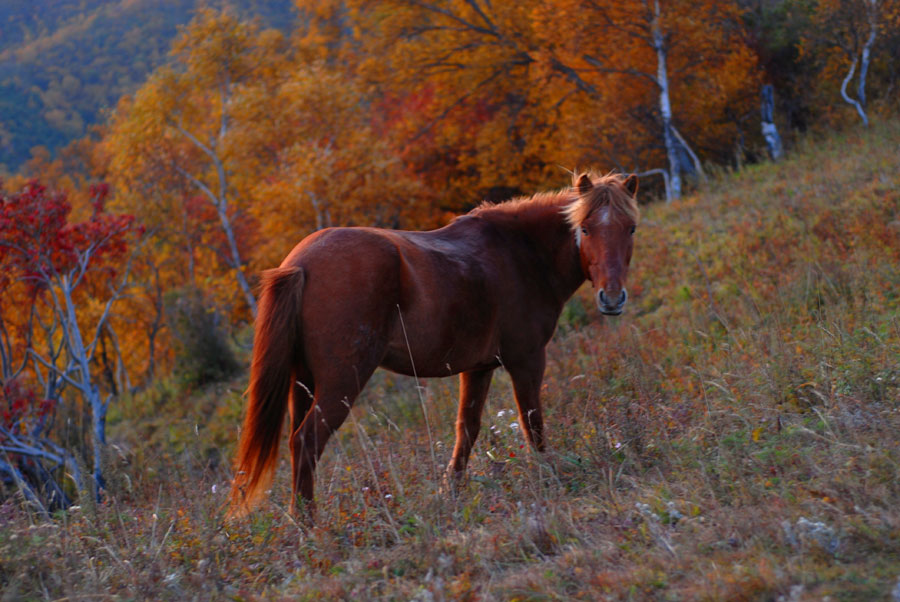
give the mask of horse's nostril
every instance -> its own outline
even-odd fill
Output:
[[[609,298],[605,293],[605,290],[600,290],[598,296],[599,302],[603,305],[607,307],[622,307],[626,303],[627,299],[627,293],[625,289],[622,289],[615,303],[611,302]]]

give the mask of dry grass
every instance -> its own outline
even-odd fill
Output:
[[[508,377],[500,372],[495,379],[465,490],[456,499],[439,494],[439,475],[451,451],[456,385],[452,380],[428,381],[422,393],[433,432],[426,431],[419,394],[412,382],[379,373],[326,453],[318,474],[319,526],[304,530],[286,515],[289,469],[284,458],[269,504],[246,521],[223,524],[230,455],[236,439],[243,378],[187,399],[162,385],[140,399],[123,402],[111,432],[118,445],[109,500],[40,522],[13,498],[0,505],[0,583],[3,599],[110,598],[456,599],[867,600],[887,598],[900,579],[900,492],[897,439],[900,418],[900,124],[888,121],[863,131],[808,140],[782,165],[762,165],[718,180],[709,190],[671,206],[648,207],[639,233],[630,290],[633,304],[622,319],[603,320],[582,296],[570,304],[550,351],[544,394],[551,452],[538,460],[521,447]]]

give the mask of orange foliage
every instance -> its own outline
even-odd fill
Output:
[[[437,184],[444,192],[436,202],[441,206],[458,208],[481,199],[558,184],[565,177],[561,169],[596,165],[630,171],[663,166],[665,159],[659,113],[656,54],[649,42],[653,14],[646,3],[529,0],[517,3],[493,3],[456,0],[428,2],[393,0],[376,4],[351,2],[342,17],[349,31],[365,33],[351,42],[366,51],[357,61],[357,69],[386,92],[394,107],[391,124],[398,151],[414,157],[412,166],[425,182]],[[669,77],[676,125],[704,159],[728,160],[741,120],[756,109],[759,80],[755,56],[745,42],[739,6],[732,2],[678,2],[661,2],[662,26],[669,48]]]

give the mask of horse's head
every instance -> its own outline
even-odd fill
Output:
[[[592,282],[600,311],[607,315],[618,315],[622,313],[627,299],[625,284],[633,248],[633,235],[639,219],[639,213],[636,200],[637,178],[633,175],[626,178],[617,174],[600,177],[589,174],[582,174],[575,179],[574,189],[578,197],[565,211],[574,232],[584,276]]]

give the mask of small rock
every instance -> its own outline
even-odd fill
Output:
[[[789,594],[786,596],[782,595],[777,598],[778,602],[799,602],[800,599],[805,590],[804,586],[802,584],[798,584],[790,587]]]
[[[674,501],[669,501],[667,504],[667,510],[668,516],[672,525],[676,524],[679,521],[685,517],[681,512],[676,509]]]
[[[835,530],[824,523],[816,521],[811,521],[802,516],[797,522],[797,529],[804,538],[815,541],[825,550],[832,555],[836,553],[839,543],[839,539],[836,535]]]

